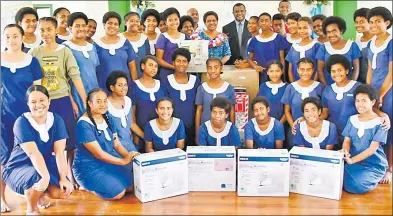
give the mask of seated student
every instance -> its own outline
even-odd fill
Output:
[[[354,115],[350,117],[343,131],[342,135],[345,137],[342,150],[345,156],[344,158],[346,162],[344,169],[344,177],[343,186],[344,190],[350,193],[363,194],[376,188],[378,184],[383,178],[388,167],[388,163],[384,152],[382,146],[386,144],[387,136],[387,131],[383,130],[381,125],[381,118],[374,112],[372,108],[376,102],[377,98],[377,91],[368,85],[362,84],[356,88],[354,95],[356,108],[359,114]]]
[[[296,146],[319,149],[333,150],[334,145],[338,144],[338,140],[337,131],[335,124],[325,120],[321,120],[320,116],[322,112],[322,104],[319,98],[313,97],[309,97],[304,99],[301,106],[305,121],[303,121],[296,125],[296,130],[297,132],[293,140],[293,144]]]
[[[15,143],[10,157],[3,171],[3,178],[5,182],[11,189],[17,193],[25,196],[27,204],[26,215],[39,215],[39,208],[47,208],[51,204],[44,202],[44,196],[48,195],[51,199],[65,199],[73,192],[73,185],[67,180],[67,167],[64,152],[66,141],[68,137],[64,121],[59,115],[48,111],[50,104],[49,94],[45,87],[38,85],[33,85],[26,92],[27,101],[30,111],[23,114],[16,121],[13,130],[15,137]]]
[[[162,98],[156,102],[156,112],[159,118],[152,119],[146,124],[145,131],[146,153],[151,152],[177,148],[183,149],[185,141],[185,130],[184,126],[183,121],[179,119],[172,116],[174,108],[174,104],[172,100],[168,98]]]
[[[241,146],[241,142],[240,138],[239,133],[235,125],[230,122],[225,119],[227,119],[232,107],[231,102],[229,99],[222,97],[215,97],[211,102],[210,106],[211,116],[210,120],[203,123],[200,127],[197,139],[197,144],[203,146],[233,146],[237,147]]]
[[[245,126],[244,132],[245,140],[245,147],[250,149],[257,148],[275,149],[279,149],[283,148],[283,140],[285,140],[284,126],[278,120],[274,118],[269,115],[271,110],[267,98],[259,96],[252,100],[251,106],[254,116],[251,120],[249,120]]]
[[[233,105],[233,108],[229,110],[230,112],[229,118],[232,123],[236,122],[235,121],[234,105],[236,102],[234,98],[234,87],[227,82],[221,79],[220,75],[222,71],[223,65],[220,59],[215,57],[211,57],[206,61],[207,73],[209,77],[209,80],[198,87],[195,102],[197,106],[195,117],[195,133],[197,136],[200,125],[209,120],[211,116],[210,109],[209,109],[211,101],[216,97],[224,97],[229,99]]]
[[[79,119],[76,127],[77,137],[77,151],[73,166],[73,170],[76,181],[84,188],[89,191],[104,199],[112,200],[121,199],[126,192],[132,191],[133,185],[132,159],[140,153],[134,152],[128,152],[120,142],[117,134],[118,130],[112,119],[107,116],[107,95],[103,89],[94,89],[89,92],[87,97],[86,112]]]
[[[269,115],[278,120],[283,124],[287,121],[284,112],[284,104],[280,101],[283,95],[288,84],[282,81],[283,69],[283,65],[277,60],[273,60],[268,63],[267,68],[267,73],[270,81],[261,84],[258,91],[257,96],[263,96],[267,99],[269,103],[270,109]]]

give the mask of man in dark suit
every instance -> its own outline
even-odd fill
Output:
[[[230,58],[226,64],[229,65],[233,65],[236,59],[243,59],[247,48],[247,41],[252,37],[248,30],[247,26],[248,22],[245,18],[246,10],[245,5],[241,3],[236,3],[233,7],[233,13],[235,20],[228,24],[223,27],[223,33],[227,34],[229,38],[229,42],[231,53],[232,54]]]

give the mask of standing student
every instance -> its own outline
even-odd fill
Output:
[[[186,138],[185,129],[183,121],[177,118],[172,116],[174,108],[174,104],[171,99],[167,98],[162,98],[157,101],[156,108],[156,112],[159,118],[151,119],[146,125],[145,130],[146,153],[151,152],[164,150],[177,148],[182,149],[184,148],[185,138]]]
[[[210,119],[202,124],[200,126],[197,138],[197,144],[203,146],[234,146],[237,148],[241,146],[241,142],[238,130],[237,130],[236,126],[229,121],[226,120],[231,112],[232,105],[230,100],[224,97],[216,97],[211,101],[210,108]]]
[[[34,48],[42,44],[43,43],[41,37],[37,34],[35,34],[37,28],[38,18],[39,20],[37,11],[30,7],[24,7],[20,9],[19,9],[15,16],[15,23],[21,26],[24,32],[23,43],[23,52],[27,53],[30,49]]]
[[[72,39],[73,35],[69,32],[67,28],[68,26],[68,17],[70,16],[70,12],[67,8],[61,7],[59,8],[58,8],[53,12],[53,16],[57,21],[58,25],[56,31],[57,35],[56,36],[56,42],[60,44],[61,44],[66,41]]]
[[[274,14],[272,18],[272,28],[274,32],[280,34],[285,37],[286,35],[285,22],[285,18],[282,14],[278,13],[279,14]]]
[[[4,28],[4,33],[7,50],[1,53],[1,136],[1,171],[8,160],[14,145],[14,140],[13,127],[16,119],[28,110],[24,96],[28,88],[34,84],[41,84],[42,72],[38,60],[30,55],[24,53],[22,49],[24,32],[21,26],[14,24],[9,24]],[[6,185],[1,178],[1,212],[6,212],[11,211],[5,200],[5,189]]]
[[[273,117],[269,116],[272,109],[271,110],[269,102],[264,96],[258,96],[252,100],[251,105],[254,116],[251,120],[249,120],[245,126],[244,132],[245,142],[245,147],[250,149],[257,148],[275,149],[279,149],[283,148],[283,141],[285,138],[284,128],[283,124]]]
[[[80,185],[87,190],[104,199],[111,200],[117,200],[122,198],[126,192],[132,191],[133,187],[133,182],[132,161],[139,153],[134,151],[128,152],[120,142],[117,134],[118,130],[113,123],[112,119],[107,116],[107,97],[105,91],[101,89],[94,89],[88,93],[86,105],[86,113],[79,119],[76,127],[77,135],[77,151],[73,168],[75,178]]]
[[[291,12],[293,13],[289,13],[286,17],[286,21],[289,31],[289,32],[285,37],[288,44],[288,45],[287,49],[291,49],[289,48],[294,44],[299,44],[302,39],[298,32],[298,21],[301,17],[301,15],[300,14],[296,12]]]
[[[160,16],[158,27],[160,31],[160,33],[164,33],[168,31],[168,27],[166,23],[166,20],[164,19],[163,12],[162,13],[161,11]]]
[[[272,32],[270,28],[271,24],[271,18],[270,14],[266,13],[262,13],[259,17],[259,26],[261,27],[262,33],[252,38],[248,47],[249,56],[248,59],[250,66],[259,73],[259,84],[267,81],[266,67],[268,62],[272,60],[279,60],[283,65],[285,64],[284,51],[286,46],[284,37],[279,34]],[[270,52],[266,52],[267,49]]]
[[[45,87],[38,85],[29,87],[26,93],[26,99],[30,112],[23,113],[16,121],[13,130],[15,137],[15,141],[12,153],[3,171],[3,179],[11,189],[17,193],[25,196],[27,207],[26,215],[39,215],[39,207],[43,205],[45,209],[51,204],[43,202],[46,195],[53,199],[65,199],[73,192],[73,186],[67,178],[67,169],[66,161],[64,157],[64,150],[66,146],[67,132],[63,119],[58,115],[48,111],[50,104],[49,94]]]
[[[173,55],[172,60],[175,70],[174,74],[168,75],[166,79],[162,83],[166,90],[166,94],[173,102],[174,106],[173,116],[180,119],[184,122],[186,134],[186,138],[185,142],[186,146],[191,146],[195,145],[195,117],[196,109],[195,102],[197,90],[201,83],[199,78],[197,76],[187,73],[188,64],[191,59],[191,55],[188,49],[182,48],[178,48]]]
[[[284,18],[284,20],[291,11],[292,11],[291,4],[289,0],[281,0],[279,3],[278,12],[279,10],[279,12]],[[286,33],[289,33],[289,29],[287,25],[287,23],[285,23],[285,29]]]
[[[86,41],[92,44],[94,43],[93,36],[95,35],[97,26],[97,22],[93,19],[88,19],[88,22],[86,32]]]
[[[195,25],[192,17],[190,16],[185,15],[180,18],[180,24],[178,30],[179,31],[183,33],[187,36],[189,37],[193,34]]]
[[[314,33],[317,37],[317,41],[322,44],[329,41],[328,37],[323,33],[323,28],[322,30],[323,22],[326,18],[326,16],[322,14],[318,14],[313,16],[312,15],[313,27],[313,31]]]
[[[251,16],[248,23],[247,28],[252,37],[247,41],[247,46],[245,51],[244,58],[243,60],[239,59],[235,59],[237,60],[234,62],[235,67],[239,69],[248,68],[250,67],[250,64],[248,62],[248,55],[249,57],[248,47],[252,38],[253,37],[257,36],[259,33],[259,28],[260,30],[258,23],[259,18],[256,16]]]
[[[98,84],[96,72],[96,69],[100,63],[96,48],[90,43],[85,40],[87,32],[86,31],[86,27],[88,23],[88,18],[84,13],[80,12],[75,12],[70,15],[68,19],[68,26],[73,36],[72,40],[65,41],[63,44],[67,46],[71,51],[74,56],[76,61],[79,68],[81,78],[83,82],[84,87],[87,92],[95,88],[98,88]],[[85,102],[80,96],[75,86],[71,81],[70,85],[71,89],[72,100],[71,100],[73,108],[77,114],[77,117],[81,116],[85,111]]]
[[[145,26],[145,30],[144,34],[148,37],[150,48],[150,53],[151,55],[155,55],[156,45],[158,37],[159,37],[159,33],[156,32],[156,28],[157,28],[161,18],[159,12],[154,9],[146,9],[142,14],[141,19],[141,23]]]
[[[344,158],[346,162],[344,169],[344,177],[343,186],[344,190],[350,193],[361,194],[368,192],[376,188],[379,182],[383,179],[388,167],[388,163],[384,152],[382,146],[386,144],[387,132],[382,129],[381,122],[381,118],[374,112],[372,108],[376,102],[377,98],[377,93],[371,86],[363,84],[357,87],[354,93],[356,108],[359,114],[354,115],[349,118],[342,134],[345,138],[343,145]]]
[[[359,58],[361,57],[361,53],[359,48],[356,43],[355,43],[350,40],[344,40],[342,37],[346,30],[346,22],[342,18],[335,16],[329,16],[323,23],[323,33],[329,38],[329,42],[325,42],[320,48],[318,52],[316,57],[318,60],[318,78],[325,86],[334,83],[331,77],[325,69],[325,63],[330,55],[337,54],[343,55],[348,58],[351,64],[351,70],[347,77],[353,80],[358,80],[359,70]]]
[[[129,80],[135,80],[138,78],[136,64],[136,55],[132,46],[130,42],[124,37],[118,35],[119,31],[119,26],[121,22],[121,18],[119,14],[113,11],[105,13],[103,17],[102,23],[104,24],[105,36],[95,40],[94,44],[97,50],[97,52],[101,64],[98,68],[97,73],[98,83],[100,88],[105,88],[105,84],[107,76],[114,70],[121,70],[126,72],[128,76]]]

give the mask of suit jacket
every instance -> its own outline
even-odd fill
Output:
[[[242,55],[244,55],[247,48],[247,42],[251,37],[251,35],[247,28],[248,22],[249,21],[245,20],[243,28],[243,31],[241,43],[243,48],[243,54],[241,49],[239,46],[237,28],[236,22],[235,20],[230,23],[224,26],[222,32],[226,34],[228,34],[227,35],[229,39],[229,43],[231,52],[231,56],[227,63],[225,64],[229,65],[233,65],[236,59],[243,59]]]

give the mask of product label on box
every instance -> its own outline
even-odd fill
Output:
[[[235,124],[238,129],[243,129],[245,126],[248,120],[248,116],[249,110],[248,111],[249,101],[249,96],[244,94],[240,94],[236,93],[235,98],[236,102],[235,107]]]

